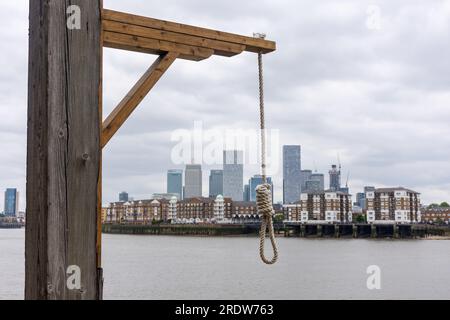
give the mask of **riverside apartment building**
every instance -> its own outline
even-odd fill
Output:
[[[395,188],[380,188],[367,192],[365,196],[366,200],[367,223],[414,223],[421,222],[420,199],[420,194],[412,190],[401,187]]]
[[[283,209],[286,219],[291,222],[310,223],[347,223],[352,222],[352,196],[346,192],[327,190],[316,192],[302,193],[299,201],[293,204],[287,204],[283,205]]]

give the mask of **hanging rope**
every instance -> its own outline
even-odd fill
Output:
[[[259,81],[260,105],[260,118],[261,140],[261,164],[263,184],[258,186],[256,189],[256,203],[258,212],[261,217],[260,242],[260,256],[263,262],[267,264],[274,264],[278,258],[278,251],[274,232],[273,221],[274,211],[272,203],[272,194],[271,185],[267,183],[266,170],[266,142],[265,129],[264,94],[263,64],[262,57],[261,51],[258,55]],[[267,230],[267,228],[273,251],[273,256],[270,260],[265,257],[265,241]],[[259,37],[264,38],[264,35],[259,35]]]

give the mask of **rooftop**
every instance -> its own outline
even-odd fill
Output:
[[[410,193],[419,194],[421,193],[414,191],[413,190],[402,187],[390,187],[388,188],[377,188],[376,187],[375,192],[379,192],[388,193],[398,191],[405,191]]]

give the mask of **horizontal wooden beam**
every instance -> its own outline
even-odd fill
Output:
[[[192,37],[198,37],[197,41],[203,41],[203,45],[215,50],[214,46],[218,46],[218,42],[222,42],[221,46],[230,46],[230,44],[244,46],[243,51],[268,53],[276,50],[276,42],[258,38],[244,36],[215,30],[198,27],[146,17],[104,9],[103,12],[103,21],[113,21],[131,26],[126,28],[130,29],[134,32],[143,32],[144,29],[134,28],[137,26],[144,28],[157,30],[160,31],[159,38],[163,37],[167,40],[171,39],[177,43],[191,44]],[[226,50],[217,49],[214,53],[225,55]],[[159,37],[151,35],[148,34],[155,31],[145,30],[148,37]],[[231,49],[228,54],[234,53]],[[207,45],[206,39],[210,41]],[[211,42],[212,39],[216,42]],[[176,35],[177,40],[174,39]]]
[[[179,58],[196,61],[200,61],[209,58],[214,52],[214,50],[200,47],[188,46],[171,42],[157,40],[125,34],[106,31],[103,34],[103,42],[105,47],[154,54],[161,55],[167,52],[176,52],[179,54]]]
[[[177,58],[179,53],[173,52],[169,52],[160,56],[156,60],[145,73],[107,118],[103,123],[103,127],[101,139],[101,148],[105,147],[108,142],[124,123],[157,82]]]
[[[103,28],[104,32],[111,32],[152,39],[160,41],[169,42],[190,46],[200,47],[208,49],[214,50],[214,54],[230,57],[242,53],[245,49],[244,45],[228,42],[220,41],[194,36],[145,27],[109,20],[103,20]]]

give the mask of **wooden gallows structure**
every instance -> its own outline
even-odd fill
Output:
[[[176,59],[200,61],[215,55],[230,57],[246,51],[265,54],[276,50],[276,44],[271,41],[150,18],[104,9],[101,0],[29,0],[30,15],[29,46],[27,177],[26,270],[25,299],[101,299],[103,283],[101,263],[101,182],[102,150],[139,104]],[[103,122],[102,105],[102,55],[103,47],[141,52],[158,56],[110,115]]]

